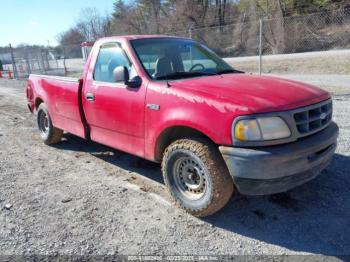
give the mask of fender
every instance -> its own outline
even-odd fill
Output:
[[[154,161],[156,158],[157,151],[157,147],[159,139],[164,132],[169,129],[172,128],[182,127],[191,129],[196,131],[207,137],[212,141],[217,144],[221,144],[222,134],[213,132],[214,129],[209,129],[211,128],[207,125],[202,124],[207,122],[204,115],[198,113],[196,109],[192,107],[191,112],[174,107],[166,110],[158,117],[156,122],[152,120],[152,123],[146,121],[146,125],[147,125],[145,133],[145,158]],[[192,116],[196,116],[195,120]],[[226,132],[223,129],[222,132]]]
[[[28,79],[28,83],[26,93],[27,93],[28,105],[30,108],[32,113],[35,113],[36,111],[38,106],[37,102],[38,100],[45,101],[45,103],[48,99],[46,92],[43,89],[41,83],[42,80],[40,79],[31,77],[31,78]],[[51,109],[48,108],[50,115],[51,113]],[[36,88],[33,87],[35,86]]]

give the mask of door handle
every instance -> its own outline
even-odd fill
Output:
[[[94,94],[90,93],[86,93],[86,99],[89,101],[94,101],[95,99],[95,98]]]

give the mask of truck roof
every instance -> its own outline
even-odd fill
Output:
[[[174,36],[168,35],[123,35],[121,36],[114,36],[102,38],[99,40],[116,40],[120,39],[129,40],[143,39],[152,38],[185,38],[183,37]]]

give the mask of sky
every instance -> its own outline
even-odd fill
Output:
[[[83,8],[94,7],[98,9],[103,14],[111,13],[113,10],[113,4],[116,0],[0,0],[0,47],[11,44],[15,46],[22,43],[33,44],[48,45],[53,46],[57,44],[57,35],[62,32],[70,28],[78,19]]]

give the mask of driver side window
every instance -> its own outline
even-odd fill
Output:
[[[101,47],[96,63],[94,73],[94,80],[96,81],[113,83],[113,72],[116,67],[121,66],[125,66],[128,70],[130,76],[131,66],[128,59],[125,55],[123,51],[119,46],[114,45],[110,46]]]

